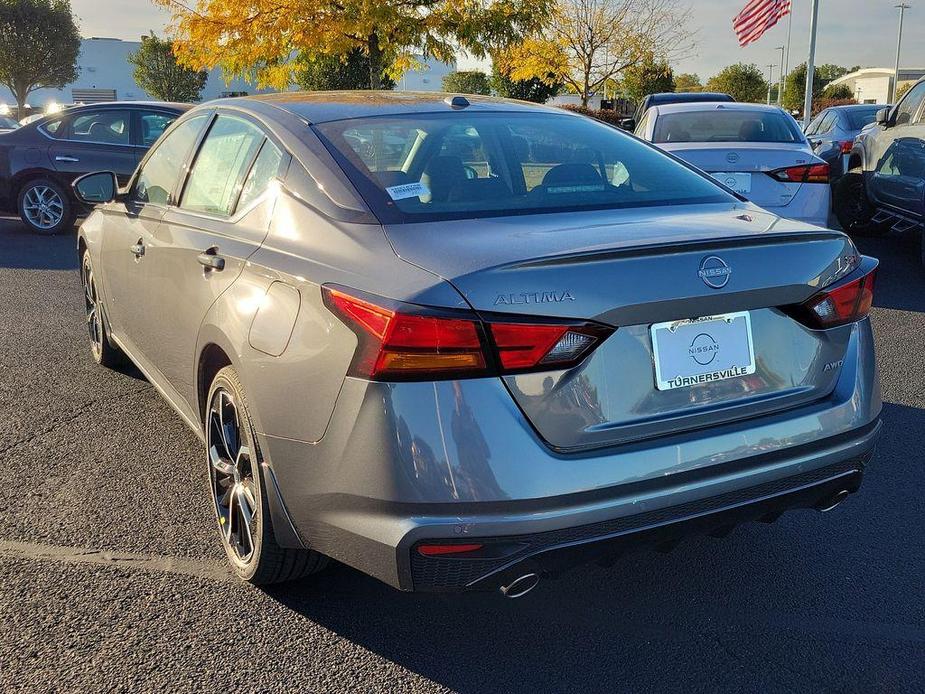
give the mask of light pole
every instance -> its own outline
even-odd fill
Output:
[[[774,64],[768,64],[768,82],[767,101],[767,105],[771,105],[772,82],[773,70],[775,66]]]
[[[781,51],[781,57],[778,92],[777,105],[782,107],[782,98],[784,87],[784,59],[785,47],[781,46],[774,49]]]
[[[812,114],[813,89],[814,83],[816,38],[818,18],[819,0],[812,0],[809,53],[807,63],[805,92],[804,97],[804,106],[803,127],[804,131],[808,128]]]
[[[889,103],[894,103],[898,87],[899,77],[901,48],[903,28],[904,13],[906,9],[910,9],[911,6],[904,3],[900,3],[894,7],[900,10],[900,14],[897,40],[894,78],[891,85]]]

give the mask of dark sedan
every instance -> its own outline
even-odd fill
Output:
[[[805,133],[816,154],[830,164],[830,177],[833,182],[845,173],[847,161],[852,149],[855,137],[866,127],[875,122],[877,112],[884,106],[875,104],[856,104],[850,105],[834,106],[824,110],[817,115],[806,129]]]
[[[71,191],[71,182],[79,176],[91,171],[105,170],[115,172],[121,184],[126,183],[146,151],[176,118],[191,106],[184,104],[149,102],[115,102],[77,107],[44,118],[6,134],[0,140],[0,211],[18,214],[29,229],[37,233],[52,234],[70,229],[82,208]]]

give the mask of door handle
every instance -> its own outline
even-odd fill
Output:
[[[197,261],[208,270],[221,271],[225,268],[225,259],[221,256],[217,255],[217,248],[211,247],[197,256]]]
[[[80,159],[76,157],[64,155],[58,155],[54,158],[56,162],[61,162],[76,163],[80,161]]]
[[[137,243],[130,246],[130,250],[135,256],[137,258],[144,256],[145,252],[145,247],[140,239]]]

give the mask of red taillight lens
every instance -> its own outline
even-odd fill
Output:
[[[814,296],[797,308],[798,316],[811,327],[826,329],[858,321],[867,316],[871,310],[877,266],[874,262],[872,267],[862,276],[827,288]]]
[[[853,147],[853,140],[846,140],[841,142],[841,154],[851,154]]]
[[[769,175],[778,180],[783,182],[806,183],[829,183],[830,173],[830,168],[828,163],[821,163],[820,164],[804,165],[784,168],[768,172]]]
[[[365,299],[326,285],[323,290],[325,304],[358,336],[358,345],[350,371],[351,375],[378,380],[388,380],[466,377],[535,370],[568,368],[579,363],[613,329],[595,324],[560,324],[486,322],[467,312],[435,310],[387,301]]]

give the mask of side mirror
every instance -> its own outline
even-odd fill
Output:
[[[119,192],[116,174],[112,172],[107,171],[86,174],[76,179],[72,185],[78,199],[89,206],[111,202],[117,198]]]
[[[888,125],[890,118],[890,109],[889,107],[883,108],[877,111],[875,119],[878,125]]]
[[[622,129],[629,131],[634,131],[636,127],[636,120],[630,117],[630,118],[622,118],[619,124]]]

